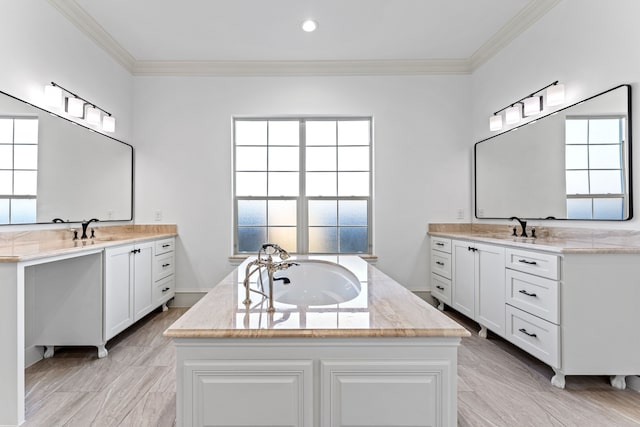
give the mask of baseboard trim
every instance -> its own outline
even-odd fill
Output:
[[[640,376],[635,375],[631,375],[626,377],[627,388],[631,389],[635,391],[640,392]]]
[[[33,365],[39,361],[43,359],[43,346],[38,346],[33,345],[25,348],[25,368],[29,367]]]
[[[169,306],[174,307],[191,307],[207,294],[208,290],[176,290],[174,298],[168,304]]]

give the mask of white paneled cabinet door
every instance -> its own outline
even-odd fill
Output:
[[[132,258],[134,247],[133,245],[127,245],[105,249],[105,266],[104,273],[105,277],[104,292],[104,330],[105,340],[108,340],[131,325],[134,321],[133,287],[134,283]]]
[[[453,267],[452,280],[452,298],[453,308],[471,319],[475,319],[475,258],[474,243],[465,241],[452,240],[452,263]]]
[[[505,301],[506,297],[505,292],[505,248],[496,246],[480,244],[474,244],[476,256],[476,267],[477,271],[476,290],[476,305],[475,309],[476,319],[483,326],[504,337],[505,335]]]
[[[153,291],[153,269],[154,253],[153,255],[154,242],[148,242],[146,243],[136,244],[135,254],[133,254],[134,266],[134,309],[135,313],[133,321],[137,321],[146,315],[154,308]]]

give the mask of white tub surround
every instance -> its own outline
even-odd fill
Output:
[[[466,330],[387,276],[357,256],[321,257],[339,263],[353,272],[361,283],[361,291],[355,298],[340,304],[309,306],[299,306],[275,302],[276,313],[267,313],[265,303],[252,295],[254,302],[248,309],[244,304],[244,264],[230,274],[165,332],[165,336],[173,338],[177,348],[177,424],[181,426],[224,425],[270,426],[274,425],[313,426],[367,425],[374,426],[427,425],[448,426],[457,424],[457,350],[461,337],[469,336]],[[290,286],[296,286],[292,277]]]
[[[486,337],[488,329],[503,337],[554,368],[553,385],[564,389],[566,375],[609,375],[613,387],[624,389],[626,375],[640,375],[640,340],[636,339],[640,315],[636,305],[640,297],[640,232],[632,230],[623,231],[568,228],[536,227],[536,239],[510,236],[513,226],[470,224],[430,224],[428,233],[431,237],[432,296],[440,301],[440,310],[448,305],[480,323],[480,335]]]
[[[4,295],[0,302],[0,343],[0,379],[0,425],[17,426],[24,422],[24,367],[44,357],[52,357],[55,345],[90,345],[98,347],[98,357],[106,356],[105,342],[112,336],[107,327],[110,320],[124,328],[142,315],[163,304],[171,297],[174,287],[162,293],[171,279],[173,265],[162,267],[172,255],[176,232],[176,225],[126,225],[128,226],[94,227],[96,239],[72,240],[73,233],[63,229],[0,233],[0,281]],[[147,247],[149,263],[136,272],[113,267],[108,255],[126,249],[127,262],[119,267],[134,265],[128,262],[130,254],[141,252]],[[138,279],[138,272],[146,279],[145,286],[131,287],[131,280]],[[114,278],[110,271],[118,271],[120,279]],[[108,283],[126,284],[117,289]],[[120,322],[118,316],[127,318]],[[144,302],[145,307],[137,307]]]

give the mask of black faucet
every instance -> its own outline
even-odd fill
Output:
[[[526,230],[526,225],[527,225],[526,221],[520,219],[520,218],[514,216],[509,219],[511,220],[516,220],[519,222],[522,229],[522,231],[520,235],[520,237],[528,237]]]
[[[89,220],[81,223],[82,227],[82,232],[81,239],[86,239],[88,238],[87,233],[87,228],[91,222],[97,222],[100,220],[96,218],[93,218]]]

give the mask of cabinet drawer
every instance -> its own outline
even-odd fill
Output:
[[[506,305],[507,319],[506,337],[510,342],[528,352],[542,361],[558,369],[560,360],[560,347],[559,343],[560,333],[559,326],[553,324],[516,308]]]
[[[559,283],[556,281],[508,269],[506,271],[506,302],[511,305],[555,324],[559,324]]]
[[[436,274],[432,274],[432,295],[437,298],[442,302],[451,305],[451,280],[442,277]]]
[[[175,278],[173,275],[159,281],[154,284],[153,293],[152,297],[155,304],[163,303],[175,295]]]
[[[506,249],[506,267],[512,269],[533,274],[555,280],[559,280],[559,257],[555,255],[523,250],[513,249]]]
[[[431,271],[440,275],[446,278],[451,279],[451,254],[437,251],[431,251]]]
[[[156,281],[163,278],[168,276],[174,274],[174,253],[172,252],[162,255],[156,256],[154,260],[155,260],[154,271],[154,280]]]
[[[451,239],[436,237],[431,237],[431,249],[448,253],[451,253]]]
[[[155,255],[160,255],[165,253],[174,251],[175,242],[175,238],[170,238],[161,240],[155,242]]]

